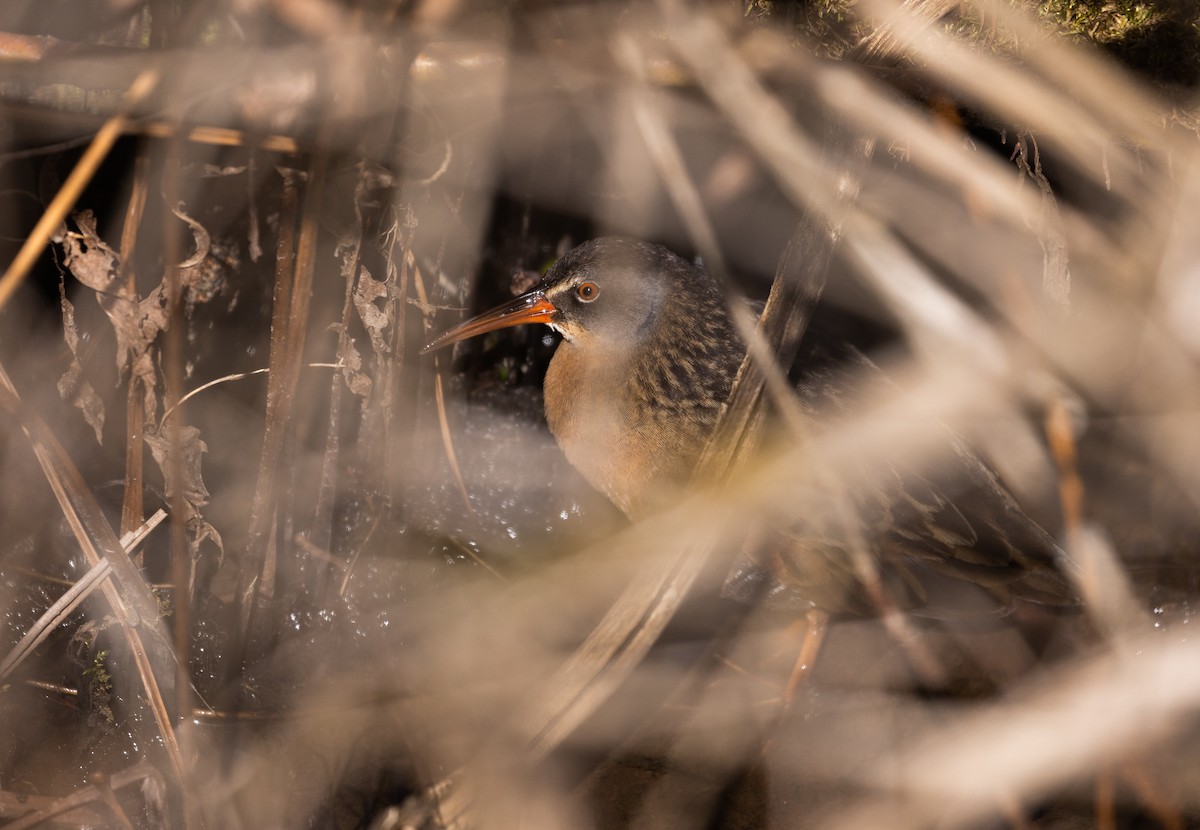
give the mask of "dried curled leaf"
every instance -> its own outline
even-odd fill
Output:
[[[191,256],[176,266],[182,271],[190,268],[204,261],[209,254],[211,247],[211,236],[203,225],[185,212],[183,203],[179,202],[172,210],[173,214],[191,228],[193,235],[195,249]]]
[[[103,402],[88,381],[83,378],[83,369],[78,352],[80,340],[74,314],[74,307],[67,298],[64,285],[60,282],[60,297],[64,328],[64,338],[72,356],[71,364],[58,381],[57,388],[62,399],[79,409],[87,423],[93,428],[97,442],[102,444],[105,418],[105,408]]]
[[[236,246],[227,240],[218,239],[211,242],[208,255],[201,261],[185,269],[179,269],[179,275],[184,292],[185,308],[189,319],[197,305],[210,302],[223,292],[228,284],[228,274],[237,268],[239,259]]]
[[[153,366],[147,355],[150,346],[159,333],[165,329],[169,321],[166,299],[161,284],[139,303],[126,283],[119,280],[120,260],[119,255],[98,236],[96,219],[92,212],[84,210],[72,216],[79,233],[62,232],[64,264],[79,281],[98,292],[98,300],[113,326],[117,344],[115,362],[119,373],[131,367],[133,377],[141,380],[147,395],[147,416],[152,420],[156,383]]]
[[[190,319],[196,305],[209,302],[221,293],[228,283],[227,274],[237,267],[239,258],[236,245],[224,239],[214,239],[203,225],[184,210],[184,205],[181,201],[172,210],[174,215],[189,226],[192,232],[194,243],[194,252],[176,267],[184,300],[186,313]]]
[[[372,380],[363,371],[363,359],[352,338],[347,337],[339,343],[339,351],[338,358],[345,383],[354,395],[364,399],[364,403],[369,402],[372,385]],[[341,324],[334,324],[331,328],[336,331],[341,331]]]
[[[119,275],[120,265],[120,256],[98,236],[96,218],[89,209],[75,214],[72,218],[78,229],[79,233],[71,233],[64,226],[59,233],[65,253],[65,265],[81,283],[102,294],[107,294],[112,290]]]
[[[167,497],[172,498],[179,490],[172,471],[178,469],[182,479],[182,493],[189,506],[196,509],[207,505],[210,494],[203,481],[201,471],[202,456],[207,450],[207,446],[200,436],[200,429],[187,424],[178,429],[179,463],[175,464],[173,435],[147,431],[145,439],[155,460],[163,471]]]
[[[360,267],[358,277],[354,287],[353,296],[354,305],[362,322],[368,333],[375,354],[387,354],[389,350],[385,331],[390,322],[388,314],[376,304],[379,299],[388,297],[388,289],[386,284],[373,278],[364,267]]]
[[[165,280],[139,300],[125,281],[120,279],[120,256],[98,236],[95,214],[85,210],[71,217],[79,232],[60,231],[65,265],[79,281],[97,292],[97,299],[112,324],[116,340],[116,364],[118,372],[130,371],[131,382],[139,382],[142,390],[144,415],[147,422],[155,421],[158,383],[152,349],[155,339],[169,326],[170,312]],[[237,265],[236,247],[214,239],[201,224],[186,213],[180,203],[172,212],[192,229],[195,248],[194,253],[178,266],[177,273],[189,317],[196,305],[210,301],[224,289],[229,271]]]
[[[184,501],[184,524],[187,530],[189,551],[194,562],[199,555],[201,546],[206,540],[215,545],[219,556],[223,556],[223,542],[217,530],[202,517],[201,508],[208,504],[210,494],[203,481],[201,469],[203,455],[208,447],[200,437],[200,429],[186,424],[178,429],[178,441],[179,461],[175,460],[176,443],[171,432],[147,431],[145,439],[153,457],[163,474],[166,496],[172,501],[177,493],[181,493]],[[176,471],[182,480],[176,481]]]

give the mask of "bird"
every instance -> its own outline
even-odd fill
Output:
[[[547,425],[569,462],[632,520],[647,516],[673,502],[685,489],[726,402],[747,349],[734,324],[723,291],[700,263],[686,260],[661,245],[623,237],[604,237],[584,242],[559,258],[536,287],[448,330],[424,347],[426,353],[494,330],[526,324],[545,324],[562,335],[544,378],[544,406]],[[1003,608],[1016,598],[1052,605],[1071,604],[1073,593],[1061,551],[1049,535],[1022,511],[992,471],[956,437],[948,434],[939,474],[891,467],[852,496],[889,592],[901,608],[923,608],[939,603],[958,606],[965,586],[999,601],[988,605]],[[835,612],[870,613],[871,602],[849,562],[844,535],[828,510],[820,510],[779,531],[758,555],[746,558],[731,573],[726,590],[733,597],[769,594],[782,604]],[[802,405],[818,417],[843,408],[847,374],[834,372],[835,356],[821,345],[801,350],[810,365],[796,390]],[[840,356],[868,373],[880,371],[859,351],[847,347]]]
[[[684,486],[728,396],[745,350],[726,309],[724,297],[711,277],[662,246],[610,236],[583,243],[560,258],[537,287],[442,334],[425,348],[427,352],[492,330],[528,323],[543,323],[563,335],[544,377],[544,404],[547,423],[565,456],[587,481],[633,519],[669,502]]]

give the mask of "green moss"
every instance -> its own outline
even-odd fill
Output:
[[[1110,43],[1127,37],[1139,30],[1155,24],[1163,18],[1163,12],[1146,3],[1132,0],[1042,0],[1034,4],[1040,16],[1054,20],[1070,33],[1100,44]]]
[[[174,609],[171,596],[168,591],[158,588],[151,587],[151,593],[155,600],[159,616],[163,619],[168,619],[173,615]]]
[[[1097,44],[1127,68],[1158,84],[1176,87],[1194,87],[1200,83],[1200,8],[1190,0],[1040,0],[1035,5],[1041,15],[1054,20],[1068,34]]]
[[[89,699],[92,705],[89,714],[89,723],[93,725],[102,725],[108,727],[115,725],[115,716],[111,706],[113,694],[112,685],[112,677],[104,663],[110,652],[102,649],[94,655],[91,665],[81,672],[88,682]]]

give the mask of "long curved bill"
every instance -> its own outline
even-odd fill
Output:
[[[423,354],[477,335],[503,328],[530,323],[550,323],[559,315],[559,309],[548,300],[541,289],[535,289],[524,294],[509,302],[492,309],[466,321],[440,335],[421,350]]]

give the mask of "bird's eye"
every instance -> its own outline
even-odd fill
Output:
[[[600,292],[600,288],[596,283],[588,281],[580,284],[576,289],[577,296],[582,302],[589,303],[595,300],[598,296]]]

